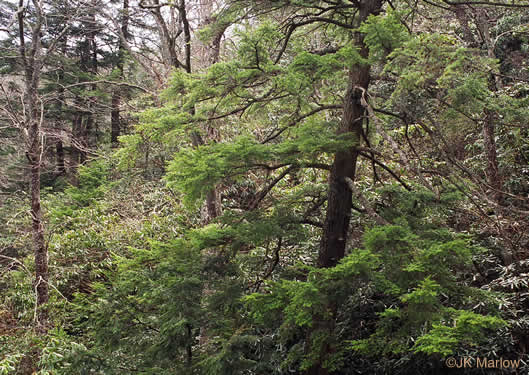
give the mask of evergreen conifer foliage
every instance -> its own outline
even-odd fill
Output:
[[[335,267],[330,268],[300,267],[297,272],[280,280],[267,282],[264,293],[254,293],[244,298],[252,320],[263,327],[275,327],[283,344],[290,348],[289,354],[283,357],[282,368],[297,366],[303,371],[311,367],[314,362],[323,362],[328,370],[347,373],[347,363],[358,371],[358,366],[366,373],[376,373],[379,367],[392,362],[391,357],[405,353],[417,353],[392,369],[405,372],[414,366],[413,361],[425,360],[420,354],[427,354],[430,359],[421,368],[439,368],[436,358],[455,354],[478,342],[486,343],[489,335],[507,323],[499,317],[496,296],[471,286],[465,275],[472,268],[471,257],[481,250],[474,247],[467,238],[450,232],[435,224],[429,224],[427,214],[403,210],[401,212],[409,215],[391,218],[397,224],[374,227],[366,232],[363,239],[363,248],[354,250]],[[410,200],[436,211],[443,217],[443,205],[435,204],[432,194],[405,193],[397,187],[382,193],[394,195],[392,205],[406,204]],[[333,331],[321,330],[314,336],[306,336],[322,317],[328,320],[337,319]],[[473,312],[469,307],[483,302],[489,315]],[[364,355],[373,359],[372,366],[358,365]]]
[[[191,132],[202,122],[223,119],[222,141],[196,147],[182,145],[168,166],[166,178],[169,186],[179,191],[190,209],[195,209],[214,185],[223,187],[227,210],[206,231],[215,241],[209,246],[228,254],[230,261],[251,268],[247,254],[259,257],[260,248],[279,243],[276,257],[265,276],[275,279],[259,293],[243,298],[255,322],[266,327],[276,324],[280,340],[290,351],[279,355],[277,372],[292,368],[312,374],[341,371],[359,353],[389,356],[407,352],[444,356],[486,337],[487,330],[494,331],[506,323],[494,315],[494,299],[469,286],[462,287],[465,273],[471,268],[472,247],[469,241],[437,226],[426,225],[423,217],[412,210],[405,216],[392,212],[390,207],[380,207],[378,215],[389,225],[370,229],[365,236],[363,250],[353,250],[345,258],[353,194],[346,181],[355,179],[359,150],[367,139],[364,119],[371,116],[369,109],[379,103],[368,94],[370,64],[387,64],[386,71],[400,77],[391,97],[398,106],[399,91],[429,89],[433,83],[440,86],[456,112],[458,105],[475,106],[478,111],[486,89],[486,75],[480,69],[466,73],[470,80],[462,80],[460,74],[471,64],[468,52],[456,47],[450,39],[439,35],[410,37],[396,12],[378,15],[380,8],[365,4],[347,7],[327,18],[315,16],[316,3],[289,3],[298,20],[283,32],[269,20],[256,27],[238,31],[237,59],[216,64],[203,74],[176,73],[166,94],[168,107],[152,117],[154,126],[142,128],[147,135],[155,137],[172,132]],[[416,186],[418,197],[404,197],[397,188],[395,194],[427,207],[431,215],[444,193],[434,189],[425,178],[411,176],[434,191],[438,198]],[[371,329],[348,328],[339,333],[348,318],[348,312],[368,308],[363,300],[379,302],[368,314]],[[325,30],[319,37],[320,44],[337,43],[330,48],[311,52],[299,47],[310,42],[303,32],[315,23]],[[304,245],[311,256],[300,269],[289,269],[290,259],[281,260],[281,249],[298,249]],[[406,65],[406,53],[423,56],[431,61],[430,70]],[[470,301],[476,303],[486,299],[491,317],[468,311]],[[204,362],[222,369],[229,357],[219,356]],[[249,4],[257,14],[273,10],[275,5]],[[233,356],[233,338],[225,337],[224,349]],[[332,243],[327,242],[337,220],[342,224]],[[417,169],[401,156],[403,163],[410,173]],[[347,11],[355,21],[347,25],[342,18]],[[465,96],[476,98],[475,102],[462,102]],[[177,112],[194,107],[195,112]],[[363,25],[355,17],[359,11]],[[332,33],[334,40],[325,40]],[[230,190],[240,195],[230,196]],[[256,279],[259,288],[264,283]]]
[[[43,121],[73,120],[71,109],[83,101],[110,105],[98,118],[106,119],[113,136],[97,150],[100,156],[78,167],[74,186],[42,185],[42,222],[47,225],[46,250],[50,253],[47,308],[50,326],[56,327],[38,336],[20,330],[31,326],[37,312],[27,232],[19,231],[32,219],[18,214],[27,197],[9,193],[10,199],[0,202],[0,216],[7,228],[0,228],[0,296],[0,353],[0,373],[261,375],[445,374],[447,356],[521,359],[519,372],[527,371],[528,262],[524,257],[526,217],[527,90],[523,69],[507,51],[524,52],[526,18],[513,2],[372,0],[220,0],[217,13],[209,13],[193,1],[141,1],[139,6],[126,0],[107,10],[122,38],[108,40],[117,49],[113,73],[96,60],[97,75],[86,64],[83,79],[76,76],[70,60],[56,51],[59,77],[52,82],[54,71],[45,69],[37,94],[58,93],[44,113]],[[124,80],[151,77],[174,67],[163,92],[139,98]],[[126,107],[137,108],[135,129],[128,135],[121,119]],[[79,34],[79,41],[93,44],[84,53],[106,55],[93,46],[103,35]],[[106,95],[97,81],[106,73],[113,88]],[[204,200],[215,205],[204,221]],[[79,27],[99,19],[92,11]],[[142,40],[136,33],[139,27],[152,31]],[[499,5],[510,4],[506,15],[496,14]],[[153,63],[153,71],[140,72],[145,62]],[[198,20],[204,20],[205,29],[195,34]],[[486,165],[504,166],[491,175]],[[95,120],[95,112],[85,112],[82,118]],[[142,23],[142,14],[158,24]],[[11,133],[3,127],[0,117],[0,135]],[[157,41],[163,53],[156,60]],[[184,56],[177,55],[181,38]],[[136,88],[153,86],[139,82]]]

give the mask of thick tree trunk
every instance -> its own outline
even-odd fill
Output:
[[[318,263],[320,267],[333,267],[344,256],[351,214],[352,193],[347,184],[346,178],[355,179],[356,162],[358,154],[356,147],[360,146],[363,122],[365,115],[365,109],[360,102],[364,92],[368,87],[370,79],[370,66],[361,64],[355,64],[350,69],[348,87],[344,101],[344,111],[342,121],[338,130],[338,134],[349,133],[353,136],[354,144],[352,148],[346,151],[338,152],[335,156],[330,175],[326,216],[320,247]],[[359,11],[359,23],[363,22],[371,14],[377,13],[381,6],[382,0],[366,0],[361,3]],[[360,49],[361,57],[368,57],[368,50],[364,42],[363,34],[357,33],[355,40],[355,46]]]
[[[318,263],[320,267],[333,267],[344,256],[347,239],[351,213],[352,199],[352,193],[347,184],[346,178],[355,179],[356,164],[358,153],[355,148],[349,150],[338,152],[335,156],[330,173],[326,217],[324,224],[320,248]],[[349,85],[344,106],[344,113],[339,133],[352,133],[356,147],[360,145],[361,134],[364,115],[364,109],[360,102],[361,91],[357,86],[367,88],[369,80],[369,67],[363,66],[357,66],[350,71]]]
[[[363,64],[354,64],[349,70],[348,88],[344,100],[344,111],[338,134],[350,133],[353,138],[353,145],[349,150],[338,152],[335,156],[330,173],[326,216],[320,246],[318,261],[319,267],[333,267],[344,257],[348,236],[352,204],[352,193],[347,182],[348,178],[354,182],[358,154],[357,147],[360,146],[365,115],[365,109],[362,103],[362,96],[367,91],[370,80],[370,66]],[[330,357],[335,350],[332,343],[332,338],[335,325],[336,306],[331,305],[327,308],[332,312],[331,317],[326,319],[318,316],[314,316],[314,324],[308,338],[308,351],[319,351],[317,361],[306,371],[306,375],[328,375],[329,371],[324,366],[324,360]],[[379,13],[383,0],[363,0],[359,5],[358,24],[364,22],[369,15]],[[362,57],[367,58],[369,53],[362,34],[356,33],[354,42]],[[317,348],[313,346],[313,339],[322,333],[328,337],[323,345]]]

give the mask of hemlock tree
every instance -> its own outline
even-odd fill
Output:
[[[197,123],[222,119],[221,131],[226,141],[179,149],[168,168],[167,179],[170,187],[180,190],[191,209],[206,196],[208,189],[218,185],[225,190],[226,204],[231,208],[203,233],[211,238],[211,247],[229,252],[233,262],[244,262],[241,253],[276,246],[272,260],[265,256],[264,263],[269,262],[269,270],[263,273],[250,267],[249,273],[257,290],[263,285],[263,279],[280,276],[281,253],[299,251],[304,237],[306,249],[320,269],[329,268],[330,283],[336,268],[365,278],[354,263],[341,262],[352,243],[360,244],[359,235],[351,235],[350,226],[354,208],[378,225],[414,220],[412,210],[408,219],[379,213],[359,189],[359,168],[366,175],[366,165],[357,162],[360,155],[370,163],[376,184],[393,178],[407,190],[419,183],[439,200],[451,190],[436,180],[435,173],[425,171],[425,161],[413,159],[407,154],[415,148],[404,149],[393,129],[395,118],[400,121],[411,115],[411,109],[399,107],[399,95],[406,96],[408,88],[430,90],[430,83],[447,86],[448,94],[443,100],[454,100],[454,95],[466,92],[474,98],[476,93],[456,78],[458,74],[470,75],[479,89],[487,74],[479,69],[465,73],[472,55],[441,35],[411,35],[399,9],[382,12],[383,2],[359,1],[353,3],[232,1],[227,9],[219,15],[219,21],[246,20],[251,27],[237,33],[236,59],[216,64],[205,74],[176,73],[166,94],[167,104],[163,109],[144,112],[141,116],[143,134],[154,138],[194,131]],[[289,360],[308,374],[323,374],[340,369],[344,343],[336,334],[344,309],[342,301],[325,288],[308,282],[285,286],[284,294],[267,302],[274,306],[288,306],[292,312],[301,309],[300,300],[313,310],[300,317],[282,318],[291,326],[299,326],[299,331],[280,328],[299,338],[299,346]],[[454,290],[440,278],[443,273],[413,261],[407,265],[401,259],[397,279],[381,280],[385,295],[405,304],[413,298],[402,294],[403,290],[416,289],[417,304],[425,304],[419,297],[428,293],[435,299]],[[434,312],[425,319],[409,323],[413,337],[422,337],[423,346],[416,346],[417,353],[446,353],[466,341],[456,332],[452,344],[427,346],[437,339],[443,328],[420,333],[416,323],[444,327],[443,322],[457,320],[464,312],[464,308],[456,313],[446,301],[438,301]],[[500,319],[478,319],[472,333],[478,338],[484,330],[499,328]],[[397,243],[418,234],[411,222],[392,233],[391,238]],[[431,260],[431,254],[441,250],[433,239],[420,249],[405,248],[411,258],[415,251]],[[454,251],[468,264],[469,244],[453,243]],[[430,57],[408,69],[409,60],[433,47]],[[444,135],[424,127],[434,143],[443,140]],[[382,79],[371,88],[372,65]],[[419,308],[412,308],[398,318],[407,322]],[[317,270],[303,274],[300,281],[326,273]],[[416,277],[406,288],[398,278]],[[437,108],[428,101],[420,115]],[[424,86],[412,69],[427,76]],[[480,60],[480,67],[494,67],[488,60]],[[410,198],[414,206],[424,204],[420,198]],[[403,276],[413,268],[419,273],[413,276]],[[416,115],[410,118],[420,124],[425,121]],[[385,246],[369,248],[374,252],[384,251]],[[378,95],[389,101],[385,109]],[[449,234],[436,239],[455,240]],[[384,78],[393,83],[388,87],[383,85]],[[374,339],[369,345],[385,345]],[[418,101],[410,101],[410,106],[424,104]],[[387,258],[386,268],[395,261]],[[319,247],[312,241],[319,237]],[[197,251],[208,250],[198,245]]]
[[[97,16],[92,8],[77,25],[86,28],[72,39],[90,47],[80,55],[86,79],[64,85],[64,95],[89,103],[108,104],[109,129],[116,133],[118,101],[127,102],[120,92],[128,62],[153,68],[139,73],[168,88],[158,96],[138,98],[138,122],[132,134],[122,135],[116,154],[120,169],[112,170],[112,158],[103,158],[81,167],[78,186],[48,195],[49,219],[55,228],[50,241],[56,260],[54,270],[63,308],[58,314],[65,327],[49,333],[41,370],[60,373],[253,374],[397,374],[446,373],[443,358],[450,355],[526,357],[527,293],[527,180],[524,176],[528,158],[526,73],[519,60],[529,51],[523,10],[527,2],[495,1],[240,0],[218,1],[217,13],[195,8],[201,2],[144,0],[137,4],[124,2],[102,14],[112,21],[119,40],[92,33]],[[115,69],[108,80],[117,85],[100,97],[98,78],[105,75],[103,56],[110,56]],[[104,40],[128,57],[118,61],[99,47]],[[61,67],[62,79],[73,79],[66,66]],[[22,276],[15,271],[9,285],[16,285]],[[74,110],[88,121],[95,113]],[[148,169],[155,165],[162,181]],[[122,72],[118,63],[127,61]]]

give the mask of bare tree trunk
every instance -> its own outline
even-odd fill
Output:
[[[56,126],[57,130],[55,147],[56,149],[56,176],[62,176],[66,175],[65,158],[64,146],[62,139],[62,133],[63,127],[61,119],[64,100],[64,88],[60,86],[58,95],[57,106],[57,111]],[[64,78],[64,64],[61,63],[60,68],[58,74],[59,81],[63,82]],[[67,41],[65,37],[62,47],[62,51],[63,55],[66,55]]]
[[[94,120],[93,113],[89,112],[86,117],[86,120],[81,128],[82,132],[81,134],[82,150],[80,154],[80,163],[83,164],[87,161],[87,150],[91,147],[90,136],[94,127]]]
[[[70,153],[70,177],[71,182],[75,187],[78,183],[77,171],[81,158],[81,147],[82,119],[82,114],[79,110],[74,116],[72,123],[72,127]],[[80,105],[81,101],[80,98],[76,98],[75,102]]]
[[[98,25],[96,20],[97,4],[97,0],[92,0],[92,4],[90,8],[90,13],[89,20],[87,23],[89,30],[87,34],[87,40],[90,53],[88,57],[89,61],[87,65],[87,70],[95,77],[96,77],[98,70],[97,47],[96,36],[98,32]],[[87,107],[88,111],[85,124],[83,128],[83,145],[85,149],[81,154],[81,163],[87,162],[87,151],[92,145],[90,138],[90,134],[94,134],[93,130],[97,128],[97,119],[95,115],[97,112],[96,104],[97,98],[94,96],[89,99]],[[97,90],[97,87],[94,83],[91,87],[93,93]]]
[[[112,105],[111,116],[111,143],[112,147],[118,147],[118,137],[120,136],[122,129],[120,107],[123,94],[120,85],[113,90],[111,107]],[[128,37],[129,7],[129,0],[123,0],[122,16],[121,33],[126,40]],[[121,37],[119,40],[117,69],[119,70],[119,79],[124,79],[124,73],[125,47]]]
[[[140,1],[139,6],[150,11],[156,22],[160,39],[162,53],[165,64],[176,69],[183,69],[186,73],[191,73],[195,69],[192,65],[192,50],[191,27],[188,18],[188,7],[185,0],[180,0],[176,1],[171,5],[178,13],[178,27],[171,23],[168,23],[161,11],[161,4],[159,0],[153,0],[152,4],[146,4]],[[206,224],[221,214],[221,198],[218,189],[214,188],[207,194],[205,202],[200,212],[202,224]],[[207,60],[205,66],[218,62],[220,51],[220,43],[226,26],[219,28],[212,40],[205,58]],[[216,21],[211,17],[212,5],[212,1],[206,0],[200,6],[201,15],[204,19],[203,25]],[[190,136],[193,147],[197,147],[204,144],[213,139],[208,136],[212,133],[210,131],[204,139],[199,131],[192,131]],[[183,35],[183,56],[179,56],[179,51],[176,39]],[[192,108],[189,113],[194,114],[194,109]],[[121,39],[125,39],[122,32]]]
[[[65,155],[63,143],[61,139],[56,140],[56,172],[58,176],[62,176],[66,175],[65,159]]]
[[[118,146],[118,137],[121,135],[120,112],[121,97],[119,92],[119,88],[115,88],[112,95],[111,104],[112,109],[111,110],[111,147],[114,148]]]
[[[37,303],[36,332],[40,334],[46,334],[49,325],[48,310],[45,305],[49,302],[49,291],[48,282],[49,278],[48,265],[48,254],[45,242],[42,215],[40,195],[40,185],[41,157],[42,145],[40,141],[36,141],[32,146],[28,152],[30,161],[31,173],[31,212],[35,262],[35,286]],[[32,129],[39,131],[38,125]]]
[[[55,155],[55,172],[56,176],[62,176],[66,175],[65,158],[64,146],[62,139],[62,132],[63,128],[61,119],[64,97],[64,89],[60,88],[59,91],[59,95],[56,107],[57,114],[57,118],[55,119],[56,127]],[[59,79],[62,80],[64,75],[62,69],[59,73]]]
[[[77,182],[76,170],[79,164],[83,164],[87,159],[87,151],[91,145],[90,138],[93,129],[97,127],[96,120],[94,116],[96,110],[95,106],[96,98],[90,96],[87,100],[78,95],[75,99],[75,106],[77,109],[72,125],[71,157],[72,177],[72,182],[75,186]],[[84,17],[82,24],[85,30],[84,39],[78,47],[80,71],[92,74],[95,78],[98,69],[97,54],[96,36],[98,29],[95,14],[97,10],[97,3],[93,0],[92,5],[89,9],[89,14]],[[96,84],[86,86],[93,91],[97,89]]]
[[[482,127],[482,133],[484,148],[484,154],[486,162],[485,174],[487,182],[491,189],[491,198],[498,202],[502,199],[501,191],[502,187],[502,179],[497,158],[497,149],[495,139],[495,123],[498,119],[493,112],[486,108],[484,111],[485,116]],[[483,42],[487,48],[487,56],[492,59],[496,58],[494,50],[494,44],[490,35],[489,18],[485,9],[474,10],[464,5],[454,5],[455,13],[458,20],[462,27],[464,40],[471,47],[476,47],[478,44],[470,28],[470,21],[469,12],[473,12],[473,18]],[[491,75],[489,85],[489,89],[494,92],[502,88],[503,84],[499,75]]]
[[[486,175],[487,181],[492,190],[491,196],[495,201],[500,202],[502,198],[501,189],[502,191],[502,178],[499,170],[499,166],[497,158],[497,149],[495,139],[495,124],[497,117],[492,111],[486,109],[482,128],[485,156],[487,164],[486,169]],[[494,50],[494,44],[490,36],[489,21],[488,16],[484,10],[478,13],[478,26],[487,48],[487,56],[492,59],[496,58]],[[503,84],[499,75],[495,75],[490,77],[489,89],[494,92],[502,88]]]
[[[30,47],[26,48],[24,29],[24,0],[19,0],[18,24],[20,45],[19,50],[24,70],[24,85],[25,89],[24,100],[27,111],[25,115],[25,125],[26,155],[28,159],[31,173],[30,186],[31,203],[30,212],[32,219],[32,232],[35,262],[35,277],[34,286],[36,293],[36,321],[35,329],[38,334],[45,334],[49,327],[48,310],[46,306],[49,300],[48,275],[48,255],[45,241],[41,206],[40,185],[41,166],[43,151],[41,125],[42,117],[42,108],[39,104],[38,89],[40,81],[42,52],[41,39],[41,29],[44,19],[42,12],[42,3],[38,0],[32,0],[35,8],[35,19],[31,34],[32,38]]]

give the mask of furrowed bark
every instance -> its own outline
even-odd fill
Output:
[[[353,144],[350,149],[336,153],[329,178],[329,185],[326,216],[319,251],[318,266],[323,268],[335,266],[344,256],[348,236],[352,205],[352,192],[349,186],[355,179],[357,161],[359,154],[358,148],[361,144],[362,134],[366,108],[362,105],[362,99],[369,86],[370,78],[370,65],[355,63],[349,69],[348,87],[344,99],[344,110],[342,120],[337,133],[341,134],[350,133],[353,138]],[[308,335],[307,353],[312,356],[316,354],[317,359],[305,373],[309,375],[329,375],[329,371],[325,366],[325,359],[329,358],[336,349],[333,343],[333,336],[337,306],[332,303],[328,306],[330,317],[315,316],[312,329]],[[364,0],[357,2],[358,10],[357,26],[366,20],[369,15],[378,13],[384,0]],[[369,53],[362,34],[357,32],[354,39],[354,44],[363,58],[367,58]],[[322,342],[318,337],[321,333],[326,337]]]
[[[328,203],[320,247],[318,263],[320,267],[333,267],[344,257],[351,214],[352,193],[345,179],[355,180],[356,165],[359,152],[356,148],[360,146],[363,122],[365,115],[365,109],[362,104],[363,91],[368,89],[370,78],[370,66],[357,63],[350,67],[348,87],[344,101],[344,110],[342,120],[337,134],[349,133],[353,136],[354,144],[349,150],[338,152],[335,156],[329,179]],[[370,15],[378,12],[382,4],[382,0],[365,1],[359,4],[359,23],[363,22]],[[362,34],[357,33],[355,37],[355,45],[359,50],[361,56],[365,58],[368,56],[368,50]]]

